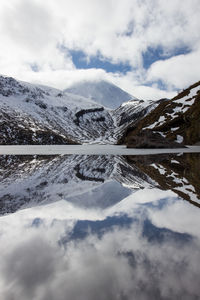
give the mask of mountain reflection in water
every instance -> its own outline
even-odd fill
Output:
[[[199,216],[200,198],[200,154],[179,154],[136,156],[89,156],[85,155],[51,156],[0,156],[0,249],[1,253],[0,268],[0,299],[56,299],[60,300],[69,299],[123,299],[199,299],[200,288],[200,234],[199,230],[200,220]]]

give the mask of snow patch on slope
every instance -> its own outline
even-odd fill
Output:
[[[20,114],[22,119],[24,114],[24,119],[28,116],[36,123],[41,125],[50,131],[55,131],[61,136],[65,136],[74,141],[79,142],[89,142],[97,139],[106,140],[109,134],[112,136],[112,132],[114,128],[113,120],[109,112],[105,108],[91,100],[86,98],[61,91],[53,88],[21,82],[9,77],[0,76],[0,109],[6,108],[8,113],[14,110]],[[15,119],[12,120],[14,124]]]
[[[173,100],[168,104],[169,107],[172,103],[172,105],[176,104],[174,105],[176,106],[172,107],[172,112],[165,112],[164,115],[159,116],[159,119],[152,124],[142,129],[153,129],[157,127],[161,126],[167,122],[167,121],[171,121],[179,116],[179,115],[184,113],[194,104],[196,95],[197,95],[200,90],[200,86],[196,86],[198,87],[191,88],[189,94],[181,98],[175,100],[171,99]],[[177,141],[175,142],[181,143],[183,140],[183,138],[179,136],[177,136]],[[171,131],[175,131],[179,129],[179,127],[175,127],[177,128],[172,128]]]

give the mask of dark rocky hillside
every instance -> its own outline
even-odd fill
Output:
[[[153,148],[158,147],[162,148],[169,147],[175,147],[184,145],[192,145],[200,141],[200,82],[197,82],[182,92],[172,99],[163,101],[152,111],[134,126],[130,126],[127,130],[122,139],[122,142],[126,143],[130,147],[146,147]]]

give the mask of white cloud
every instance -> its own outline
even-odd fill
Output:
[[[38,72],[33,72],[27,68],[26,68],[21,76],[21,80],[39,84],[41,83],[45,85],[61,89],[61,90],[71,86],[72,84],[77,83],[81,81],[88,80],[98,81],[99,80],[107,80],[118,86],[122,89],[128,92],[137,98],[145,100],[151,99],[152,100],[156,100],[162,98],[171,98],[175,96],[177,92],[170,90],[160,90],[158,86],[155,84],[151,86],[147,86],[140,84],[131,72],[125,75],[118,73],[108,73],[102,69],[84,69],[76,70],[78,69],[66,70],[57,70],[53,71],[49,68],[45,70]],[[18,79],[18,72],[10,74]]]
[[[170,0],[166,1],[156,0],[143,1],[135,0],[114,1],[110,0],[72,0],[50,0],[46,2],[39,0],[2,0],[0,11],[0,31],[1,37],[0,60],[0,73],[12,76],[28,81],[35,81],[45,84],[50,84],[59,88],[66,87],[72,82],[88,76],[109,78],[114,82],[140,98],[159,97],[171,96],[171,88],[182,88],[197,80],[200,74],[198,67],[200,43],[198,30],[200,22],[199,18],[200,2],[196,0]],[[126,74],[110,73],[100,70],[76,70],[69,52],[63,53],[58,45],[63,45],[69,50],[80,50],[85,52],[86,56],[97,55],[113,63],[128,62],[133,70]],[[150,47],[154,49],[159,47],[172,56],[177,48],[189,48],[191,53],[183,56],[173,57],[168,60],[154,63],[146,75],[143,68],[143,54]],[[169,90],[161,91],[158,86],[144,87],[147,82],[161,80],[168,85]],[[30,65],[38,65],[38,73],[32,70]]]
[[[174,97],[177,93],[169,87],[169,88],[165,90],[160,90],[159,85],[155,83],[150,86],[144,85],[145,81],[146,74],[141,74],[141,76],[138,76],[137,72],[129,72],[125,75],[119,73],[113,74],[112,73],[106,74],[105,78],[112,82],[121,88],[127,91],[134,96],[139,99],[147,100],[152,99],[150,100],[155,100],[163,98],[170,98]]]
[[[150,69],[148,70],[147,79],[151,81],[161,80],[170,86],[174,86],[180,88],[186,88],[188,85],[200,80],[200,72],[199,68],[200,56],[200,50],[186,55],[175,56],[169,59],[161,61],[158,61],[151,65]]]
[[[0,248],[2,261],[0,265],[0,296],[2,300],[13,299],[55,299],[62,300],[67,298],[72,299],[131,299],[148,299],[150,294],[153,300],[160,297],[167,299],[195,299],[199,291],[199,276],[200,267],[199,236],[196,224],[199,219],[198,213],[184,201],[171,201],[165,197],[172,192],[154,191],[141,190],[138,197],[134,194],[117,205],[119,212],[128,211],[129,216],[137,221],[129,226],[116,226],[106,231],[108,224],[105,223],[105,228],[101,238],[93,232],[86,237],[81,239],[70,240],[76,222],[72,223],[68,218],[71,214],[60,205],[54,206],[56,213],[50,206],[30,209],[1,217],[0,221],[1,225]],[[140,210],[136,210],[136,203],[145,203],[150,199],[155,205],[160,195],[164,196],[166,207],[140,205]],[[149,215],[159,229],[150,228],[146,231],[142,223]],[[43,217],[41,225],[37,227],[30,226],[36,217]],[[184,218],[176,218],[180,211],[187,221],[187,227],[184,226]],[[188,232],[190,239],[185,236],[178,236],[177,232],[183,233]],[[78,217],[80,212],[78,209],[76,217]],[[147,201],[147,194],[151,196]],[[167,232],[168,228],[172,230]]]

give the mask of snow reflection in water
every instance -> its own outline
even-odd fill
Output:
[[[0,267],[0,299],[88,299],[198,299],[200,282],[200,255],[199,210],[200,196],[199,175],[200,154],[175,154],[140,157],[92,156],[0,156],[1,171],[0,198],[1,207],[0,230],[0,241],[1,260]]]

